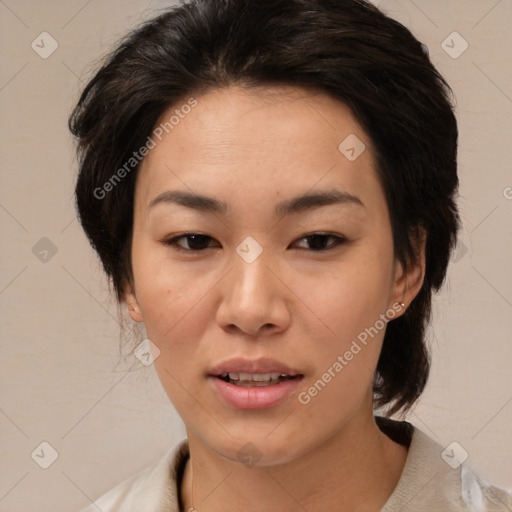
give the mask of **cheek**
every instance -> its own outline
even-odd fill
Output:
[[[193,276],[188,276],[181,268],[171,265],[164,251],[153,243],[135,238],[132,254],[132,262],[137,294],[137,299],[148,335],[150,331],[156,340],[162,341],[173,333],[174,327],[193,307],[194,303],[198,300],[201,292],[200,287],[200,281],[194,280]]]
[[[324,334],[340,348],[349,340],[353,339],[364,329],[373,325],[388,308],[392,281],[390,273],[392,259],[383,251],[376,251],[369,244],[365,247],[360,247],[351,253],[347,253],[347,257],[332,265],[328,271],[322,264],[300,272],[296,268],[296,273],[303,277],[294,281],[294,293],[320,322]]]
[[[205,295],[209,289],[207,280],[202,280],[167,267],[164,262],[154,262],[139,268],[138,300],[148,338],[159,347],[160,353],[153,363],[164,390],[180,415],[185,421],[202,414],[200,405],[190,398],[195,395],[195,382],[191,383],[191,375],[196,375],[199,364],[204,358],[204,353],[201,349],[201,340],[205,338],[205,332],[209,317],[206,310],[207,299]]]
[[[368,389],[372,387],[374,373],[378,360],[387,323],[385,314],[388,310],[389,289],[391,281],[389,271],[391,258],[386,258],[386,253],[380,253],[382,258],[376,258],[361,251],[355,259],[348,264],[338,266],[335,273],[321,277],[310,273],[308,278],[302,281],[301,292],[319,319],[317,332],[310,332],[310,346],[305,348],[314,362],[314,374],[304,382],[302,404],[311,403],[311,414],[316,410],[322,409],[322,414],[337,416],[355,408],[366,395]],[[340,404],[339,408],[330,408],[328,404]]]
[[[304,412],[317,426],[338,425],[346,421],[359,410],[362,405],[369,397],[373,385],[374,375],[381,349],[386,323],[379,318],[382,310],[380,307],[368,308],[356,301],[348,299],[337,303],[348,307],[340,309],[325,310],[330,316],[326,317],[330,328],[328,334],[314,338],[314,346],[310,345],[306,350],[311,356],[313,372],[304,381],[297,397],[298,402],[304,406]],[[379,305],[379,300],[375,297],[375,304]]]
[[[187,383],[193,367],[201,361],[200,340],[204,338],[204,331],[208,322],[208,316],[205,309],[205,295],[208,290],[208,280],[199,278],[171,265],[160,255],[141,249],[138,254],[134,254],[134,275],[137,291],[137,298],[147,336],[161,351],[154,363],[155,369],[171,401],[179,403],[185,397],[181,397],[179,383]]]

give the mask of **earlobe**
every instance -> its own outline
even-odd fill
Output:
[[[129,286],[125,294],[125,299],[128,309],[129,314],[133,321],[138,322],[143,322],[142,317],[138,303],[133,289]]]
[[[399,269],[397,273],[394,285],[393,302],[403,303],[406,306],[402,307],[402,314],[417,295],[422,287],[425,275],[425,267],[426,263],[425,252],[427,235],[423,228],[418,228],[416,235],[413,240],[414,247],[416,258],[414,262],[410,262],[405,266],[401,263],[397,263]]]

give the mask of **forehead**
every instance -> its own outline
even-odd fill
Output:
[[[269,87],[245,88],[232,86],[213,90],[196,97],[197,105],[179,120],[174,116],[175,125],[163,135],[168,142],[182,151],[181,156],[190,156],[196,159],[207,158],[211,161],[212,156],[236,157],[237,152],[255,153],[259,155],[258,160],[278,158],[285,152],[298,157],[307,153],[321,154],[325,148],[336,149],[341,139],[350,134],[357,134],[362,138],[366,138],[365,134],[349,108],[338,100],[318,91],[292,87]],[[175,111],[179,111],[187,103],[185,98],[162,114],[157,125],[164,127]],[[282,150],[275,155],[261,150],[278,144]],[[191,136],[198,137],[193,142]]]
[[[179,113],[179,121],[163,130],[161,138],[143,161],[139,172],[136,194],[138,201],[148,205],[155,196],[171,188],[192,191],[235,201],[251,192],[262,199],[279,196],[283,198],[305,192],[317,186],[324,189],[336,186],[353,195],[366,195],[379,192],[370,140],[346,105],[318,91],[290,87],[242,88],[233,86],[214,90],[194,97],[198,104],[191,109],[179,109],[188,102],[186,98],[163,113],[155,127],[164,127],[173,114]],[[237,195],[228,198],[235,190]]]

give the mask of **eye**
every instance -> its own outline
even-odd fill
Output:
[[[171,246],[179,251],[190,252],[199,252],[203,251],[209,247],[206,246],[208,241],[214,239],[207,235],[203,235],[198,233],[187,233],[167,240],[163,240],[164,245]],[[188,247],[182,247],[178,242],[183,239],[188,241],[187,242]]]
[[[345,237],[341,237],[336,235],[320,233],[313,233],[299,239],[299,241],[306,240],[311,246],[311,251],[318,252],[327,251],[347,242],[348,241]],[[328,239],[333,239],[335,242],[327,245],[326,243]]]
[[[186,233],[167,240],[163,240],[162,243],[167,246],[171,246],[176,250],[190,253],[197,252],[203,252],[207,249],[212,247],[207,243],[215,240],[210,236],[197,233]],[[331,234],[319,233],[312,233],[299,239],[299,241],[305,240],[310,246],[310,250],[314,252],[325,252],[349,241],[344,237]],[[183,240],[186,241],[186,247],[183,247],[179,242]],[[325,244],[330,239],[334,240],[334,243]]]

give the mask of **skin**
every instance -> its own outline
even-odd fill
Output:
[[[246,89],[232,86],[197,96],[198,105],[153,148],[141,164],[136,184],[132,254],[133,284],[126,289],[126,300],[132,320],[145,323],[147,336],[161,351],[154,364],[164,389],[186,425],[191,455],[181,489],[185,511],[193,507],[201,512],[245,510],[294,511],[380,511],[400,478],[408,451],[380,432],[373,419],[372,382],[384,334],[384,328],[307,404],[300,403],[296,393],[308,390],[349,347],[355,338],[399,302],[409,304],[420,289],[424,274],[423,245],[419,247],[420,261],[406,269],[394,259],[391,227],[385,196],[376,174],[371,142],[347,106],[322,93],[298,88],[279,87]],[[304,376],[297,391],[282,404],[271,409],[240,411],[223,404],[206,376],[213,365],[236,356],[252,359],[268,356],[300,371]],[[357,196],[365,206],[349,203],[324,206],[282,218],[273,217],[273,207],[281,201],[301,194],[334,188]],[[183,190],[215,197],[229,203],[231,214],[224,216],[165,202],[148,209],[153,199],[167,190]],[[162,241],[190,232],[211,236],[196,253],[179,251]],[[348,160],[337,147],[349,134],[355,134],[367,147],[355,161]],[[262,246],[262,254],[250,265],[237,254],[236,247],[249,235]],[[254,467],[246,467],[237,457],[237,452],[250,441],[262,455]],[[319,232],[347,238],[347,242],[338,245],[327,236],[322,240],[331,249],[321,252],[303,236]],[[190,251],[190,239],[180,239],[179,246]],[[174,107],[161,117],[168,118]]]

